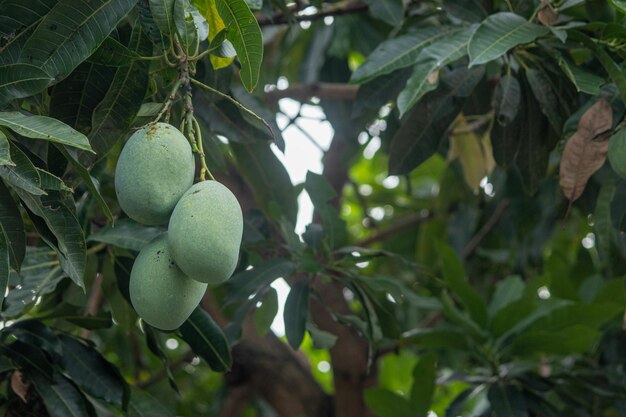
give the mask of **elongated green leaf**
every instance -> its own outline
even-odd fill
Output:
[[[270,284],[278,278],[287,276],[293,272],[295,268],[295,264],[289,260],[277,258],[266,261],[258,265],[251,269],[237,273],[227,282],[229,293],[224,300],[228,303],[247,299],[250,295],[258,292]]]
[[[305,334],[306,326],[308,320],[309,304],[309,297],[310,289],[308,281],[304,280],[293,285],[286,300],[284,310],[284,316],[285,334],[289,343],[294,349],[298,349],[301,344]]]
[[[626,14],[626,1],[624,0],[610,0],[611,4],[622,13]]]
[[[498,382],[490,387],[488,393],[488,400],[491,405],[491,409],[494,417],[528,417],[527,407],[522,393],[515,387]]]
[[[254,315],[255,328],[258,334],[262,336],[266,334],[270,329],[270,327],[275,318],[278,311],[278,298],[276,290],[270,287],[261,301],[261,306],[256,308]]]
[[[134,387],[131,387],[131,394],[128,406],[128,417],[174,417],[174,414],[164,407],[163,404],[147,392],[138,389]]]
[[[226,37],[232,43],[242,67],[241,70],[241,79],[244,86],[248,91],[252,91],[256,86],[259,80],[260,68],[263,57],[263,43],[261,31],[257,21],[244,0],[216,0],[216,4],[219,15],[221,16],[228,30]]]
[[[183,339],[188,343],[195,353],[205,359],[211,368],[218,372],[224,372],[230,369],[232,362],[232,358],[229,346],[226,338],[220,327],[216,324],[208,313],[200,307],[197,307],[191,315],[180,328]]]
[[[404,87],[411,73],[410,68],[404,68],[396,71],[385,76],[378,77],[360,86],[353,106],[352,117],[357,118],[366,115],[369,117],[376,117],[382,106],[388,103],[398,95]]]
[[[19,368],[26,371],[30,374],[37,375],[47,379],[52,379],[53,369],[51,364],[44,354],[38,347],[20,341],[16,341],[6,345],[0,346],[0,352],[7,357]]]
[[[143,61],[134,61],[127,65],[118,69],[109,89],[103,99],[93,113],[93,120],[92,129],[89,134],[89,140],[98,158],[102,158],[118,140],[127,134],[132,122],[140,108],[148,87],[148,64]],[[141,26],[136,25],[130,39],[129,49],[143,56],[152,55],[152,45],[145,35]],[[80,158],[80,162],[93,162],[93,157],[86,155],[82,155],[86,158]]]
[[[566,328],[549,331],[540,331],[527,333],[517,338],[510,347],[511,353],[526,357],[532,357],[541,354],[572,355],[570,354],[583,353],[590,350],[598,341],[601,335],[599,330],[580,325],[574,325]]]
[[[404,6],[402,0],[365,0],[369,7],[370,14],[375,18],[383,21],[392,26],[396,26],[400,24],[404,17]]]
[[[60,341],[53,331],[37,319],[28,319],[15,322],[9,327],[4,329],[3,336],[13,335],[19,340],[25,343],[46,351],[54,355],[62,356],[62,350]]]
[[[174,22],[182,48],[189,55],[195,54],[196,50],[196,44],[198,41],[198,33],[191,11],[195,10],[190,4],[189,0],[175,0],[174,7]]]
[[[86,247],[82,229],[73,212],[64,204],[63,198],[57,191],[51,191],[49,195],[36,197],[20,190],[16,190],[20,198],[32,213],[42,219],[56,240],[51,240],[51,237],[42,234],[42,239],[56,251],[62,268],[77,285],[84,289],[83,277],[85,266]]]
[[[240,110],[234,103],[224,100],[217,103],[207,103],[206,111],[199,114],[203,121],[210,126],[212,131],[222,134],[231,141],[242,143],[254,143],[271,141],[273,138],[271,129],[263,125],[263,128],[258,128],[259,122],[251,123],[247,121],[253,116],[243,117],[248,112]],[[205,102],[204,97],[197,97],[195,101]]]
[[[140,251],[144,246],[157,236],[166,230],[161,227],[155,227],[145,226],[128,219],[123,219],[116,222],[115,225],[106,226],[94,234],[90,235],[87,240],[107,243],[119,247],[136,251]]]
[[[21,214],[11,194],[2,181],[0,181],[0,222],[8,243],[9,255],[11,267],[17,271],[19,271],[25,255],[26,243],[24,224]]]
[[[151,0],[139,0],[136,7],[139,22],[142,26],[146,34],[153,44],[157,47],[159,51],[165,51],[170,45],[169,37],[163,34],[156,22],[151,9]]]
[[[152,17],[163,35],[167,38],[173,37],[175,33],[174,19],[173,15],[174,11],[174,6],[175,0],[149,0],[149,4]]]
[[[515,301],[522,297],[525,285],[519,276],[509,276],[498,283],[488,308],[489,316],[492,317],[500,310]]]
[[[87,417],[90,415],[87,410],[86,402],[85,398],[72,383],[59,373],[55,371],[53,384],[34,376],[34,386],[36,391],[42,398],[50,417]]]
[[[474,23],[480,22],[488,16],[480,0],[444,0],[443,4],[444,10],[456,17],[463,20]]]
[[[495,97],[495,106],[496,120],[500,126],[507,126],[516,118],[519,108],[521,100],[521,87],[516,77],[510,74],[506,74],[505,76],[501,77],[496,88]]]
[[[69,336],[61,335],[60,338],[63,350],[63,366],[72,379],[83,391],[96,398],[102,399],[112,404],[122,407],[124,396],[127,389],[125,381],[115,366],[102,357],[97,351],[90,347]]]
[[[113,222],[113,216],[106,202],[100,192],[89,172],[68,150],[61,146],[57,146],[57,148],[61,154],[65,157],[83,180],[84,184],[89,190],[91,194],[96,200],[109,221]]]
[[[593,217],[594,219],[594,228],[598,251],[602,260],[606,263],[610,261],[611,247],[611,243],[613,240],[613,228],[611,218],[611,204],[615,196],[616,190],[616,185],[612,178],[603,184],[599,192]]]
[[[115,74],[115,69],[90,62],[83,62],[70,75],[61,82],[55,85],[52,91],[50,105],[50,116],[63,122],[84,134],[88,134],[92,127],[92,113],[105,96]]]
[[[0,222],[0,305],[2,305],[4,298],[9,279],[10,265],[10,243],[2,225]]]
[[[0,129],[0,165],[15,165],[11,159],[10,152],[10,148],[9,141],[6,135]]]
[[[484,67],[476,67],[468,70],[464,68],[456,69],[442,77],[443,87],[426,95],[404,119],[402,125],[392,139],[389,161],[389,173],[393,175],[407,173],[415,168],[435,153],[445,133],[462,108],[465,98],[469,96],[484,74]]]
[[[131,61],[139,58],[139,55],[135,51],[131,50],[111,36],[108,36],[93,54],[88,59],[89,62],[109,66],[121,66],[128,65]]]
[[[388,40],[380,44],[368,57],[365,62],[354,71],[351,78],[351,82],[356,83],[364,83],[382,75],[388,74],[398,69],[413,65],[416,61],[421,51],[424,47],[437,40],[441,39],[463,29],[454,27],[428,27],[419,29],[419,31]]]
[[[568,59],[560,56],[559,61],[559,66],[572,82],[578,91],[586,93],[594,96],[600,94],[600,87],[606,82],[603,78],[596,75],[581,68],[573,63]]]
[[[7,0],[0,2],[0,38],[2,38],[2,47],[0,47],[0,64],[13,64],[18,62],[19,56],[22,48],[28,37],[43,18],[57,2],[57,0],[42,0],[35,2],[29,3],[26,9],[22,0]]]
[[[507,12],[502,12],[491,15],[485,19],[474,33],[469,43],[468,48],[470,59],[470,66],[483,64],[498,58],[514,47],[532,42],[537,38],[545,35],[549,33],[549,29],[543,26],[537,25],[516,14]]]
[[[41,180],[38,172],[35,167],[26,155],[16,146],[12,146],[10,147],[13,160],[15,164],[14,166],[0,166],[0,176],[11,185],[18,187],[34,195],[41,195],[46,194],[44,190],[41,189]]]
[[[432,43],[421,51],[417,59],[419,63],[415,67],[413,73],[409,79],[405,88],[398,97],[397,102],[401,118],[428,92],[436,88],[438,84],[438,70],[447,64],[455,61],[466,55],[467,51],[467,44],[476,27],[471,27],[467,29]]]
[[[410,400],[415,417],[427,417],[429,411],[432,403],[436,385],[436,372],[437,358],[435,354],[432,353],[422,356],[413,369],[413,383],[410,395]]]
[[[49,75],[40,68],[36,66],[27,64],[19,64],[0,65],[0,108],[9,102],[14,99],[26,97],[36,94],[46,88],[53,80]]]
[[[230,147],[237,161],[241,173],[253,189],[261,206],[272,218],[278,219],[283,215],[291,222],[295,224],[297,209],[295,190],[284,166],[277,158],[268,144],[244,144],[230,143]]]
[[[379,417],[408,417],[417,416],[412,409],[411,405],[405,398],[398,394],[383,388],[374,388],[372,389],[367,389],[364,393],[364,400],[367,407]]]
[[[42,169],[36,168],[40,178],[41,184],[41,188],[45,190],[65,191],[72,192],[74,191],[66,185],[63,180],[56,176]]]
[[[82,62],[91,55],[135,4],[137,0],[60,0],[48,13],[34,31],[24,46],[20,58],[21,62],[38,66],[55,79],[60,80],[69,74]]]
[[[443,276],[445,281],[451,290],[462,302],[474,321],[483,327],[487,321],[487,309],[485,303],[478,292],[470,285],[465,276],[463,265],[460,259],[451,247],[438,241],[437,248],[437,252],[439,253]]]
[[[561,133],[563,124],[564,122],[559,111],[560,107],[558,98],[553,88],[552,82],[543,68],[538,67],[536,68],[529,68],[526,72],[528,83],[536,100],[539,104],[542,112],[547,118],[555,132],[559,134]]]
[[[89,151],[92,151],[89,142],[85,136],[59,120],[44,116],[32,115],[27,115],[17,112],[0,112],[0,125],[7,127],[19,134],[30,138],[45,140],[70,146]]]

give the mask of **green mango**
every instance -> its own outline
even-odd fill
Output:
[[[228,188],[215,181],[204,181],[194,185],[185,193],[176,206],[171,216],[168,228],[168,238],[172,255],[175,261],[182,271],[193,279],[206,283],[217,284],[226,281],[232,274],[237,265],[243,230],[243,218],[241,208],[236,198]]]
[[[129,288],[131,302],[138,315],[146,322],[152,326],[164,330],[173,330],[179,327],[191,314],[198,305],[206,291],[207,285],[191,279],[182,272],[175,263],[171,255],[168,244],[167,233],[163,233],[155,238],[142,249],[134,262],[131,272]]]
[[[120,207],[132,219],[146,225],[158,225],[165,224],[179,199],[192,186],[195,170],[194,159],[190,145],[182,133],[167,123],[157,123],[136,131],[128,140],[121,153],[115,170],[115,187]]]
[[[610,139],[608,149],[608,157],[610,164],[614,171],[616,173],[622,178],[626,179],[626,128],[623,128],[613,135]]]

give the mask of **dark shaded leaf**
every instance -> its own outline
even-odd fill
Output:
[[[530,68],[526,71],[526,75],[528,82],[537,102],[538,102],[542,112],[548,119],[555,132],[560,135],[564,121],[562,119],[559,107],[559,100],[553,89],[553,83],[545,72],[542,67]]]
[[[224,372],[230,369],[232,362],[232,358],[229,346],[226,337],[220,328],[206,311],[199,306],[183,324],[180,329],[183,339],[189,344],[193,351],[207,361],[210,367],[217,372]]]
[[[152,17],[157,26],[165,37],[172,38],[175,33],[174,19],[173,17],[175,0],[149,0],[149,6]]]
[[[436,380],[437,356],[432,352],[421,357],[413,369],[413,384],[411,389],[410,398],[411,406],[415,417],[427,417],[429,411],[432,403],[436,386]]]
[[[128,406],[128,417],[174,417],[174,414],[172,413],[160,402],[146,391],[140,390],[134,387],[131,387],[131,394]]]
[[[48,382],[32,374],[35,389],[43,400],[50,417],[87,417],[90,415],[87,410],[87,400],[72,383],[59,373],[55,371],[53,383]]]
[[[102,355],[92,348],[69,336],[61,335],[60,338],[63,348],[63,366],[72,379],[83,391],[96,398],[102,399],[121,408],[128,388],[125,381],[115,366],[102,357]]]
[[[21,62],[37,66],[43,70],[58,81],[68,75],[98,47],[115,27],[120,20],[129,12],[137,0],[96,0],[92,1],[80,0],[60,0],[48,13],[36,28],[25,44],[21,53]]]
[[[407,68],[394,71],[394,72],[385,76],[378,77],[360,86],[353,106],[352,117],[357,118],[370,112],[376,115],[383,106],[393,100],[403,89],[411,73],[410,69]]]
[[[240,272],[234,275],[228,282],[229,293],[225,300],[227,303],[239,301],[247,299],[250,295],[258,292],[270,284],[278,278],[290,275],[295,269],[295,264],[289,260],[277,258],[266,261],[258,265],[251,269]]]
[[[130,219],[123,219],[118,221],[113,225],[106,226],[97,232],[89,236],[87,240],[101,242],[114,245],[119,247],[136,251],[140,251],[145,245],[157,236],[166,230],[161,227],[144,226]]]
[[[19,64],[11,64],[0,66],[0,108],[14,99],[27,97],[35,94],[46,88],[53,80],[47,73],[37,66],[33,65],[17,63]]]
[[[26,246],[26,241],[24,223],[20,212],[11,194],[2,181],[0,181],[0,225],[3,229],[6,240],[8,244],[10,265],[14,270],[19,271],[25,254]]]
[[[108,66],[124,66],[130,64],[130,62],[139,58],[140,56],[137,52],[130,49],[109,35],[93,54],[88,58],[88,62]]]
[[[501,126],[507,126],[516,118],[519,108],[521,100],[521,90],[520,85],[516,77],[510,74],[506,74],[505,76],[501,77],[496,88],[495,95],[495,112],[498,124]]]
[[[75,130],[61,121],[45,116],[27,115],[17,112],[0,112],[0,125],[5,126],[23,136],[35,139],[40,139],[65,145],[89,151],[93,151],[86,137],[81,133]]]
[[[418,416],[418,414],[414,414],[410,403],[404,398],[398,394],[383,388],[375,388],[371,389],[367,389],[364,393],[364,398],[366,406],[379,417],[405,417]]]
[[[444,0],[443,5],[444,9],[453,16],[465,21],[476,23],[480,22],[487,17],[487,12],[484,10],[483,5],[480,0]]]
[[[528,417],[529,415],[523,395],[517,388],[499,382],[490,387],[487,395],[494,417]]]
[[[44,352],[37,347],[20,341],[16,341],[6,345],[0,345],[0,352],[7,357],[20,369],[31,374],[36,374],[51,381],[53,377],[53,369],[51,363],[45,355]]]
[[[404,17],[404,6],[402,0],[366,0],[365,2],[368,4],[370,13],[374,18],[381,20],[392,26],[396,26],[400,24]]]
[[[34,319],[29,319],[25,320],[21,320],[4,329],[3,335],[12,335],[22,342],[29,344],[35,347],[40,348],[52,354],[62,356],[62,348],[58,337],[45,325],[40,320]]]
[[[10,146],[12,158],[15,164],[14,166],[0,166],[0,175],[6,182],[31,194],[38,195],[47,194],[44,190],[41,189],[41,180],[37,170],[25,153],[20,150],[17,146]]]
[[[440,142],[452,122],[456,117],[463,106],[464,99],[469,96],[484,74],[484,68],[476,67],[469,70],[462,68],[456,69],[442,77],[442,87],[424,97],[403,120],[403,124],[394,136],[391,144],[389,164],[389,173],[393,175],[407,173],[413,170],[437,151]]]
[[[295,349],[299,349],[305,334],[306,328],[306,324],[308,320],[309,302],[309,297],[310,289],[308,281],[302,280],[293,285],[286,300],[284,310],[284,316],[285,334],[290,345]]]

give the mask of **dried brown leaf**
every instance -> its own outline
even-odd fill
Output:
[[[17,396],[21,398],[23,402],[27,402],[28,389],[28,385],[24,381],[22,373],[19,371],[14,371],[11,377],[11,388]]]
[[[557,11],[551,6],[548,0],[542,0],[540,8],[537,15],[538,19],[543,25],[547,26],[551,26],[557,21],[559,16]]]
[[[581,196],[589,179],[604,163],[607,157],[609,137],[606,133],[612,128],[612,108],[606,99],[602,98],[587,110],[582,116],[579,122],[577,131],[570,138],[565,146],[561,159],[560,170],[560,185],[566,198],[573,202]]]

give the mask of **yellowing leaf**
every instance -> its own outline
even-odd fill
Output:
[[[560,185],[566,198],[572,203],[581,196],[589,179],[604,163],[607,157],[609,141],[606,133],[612,128],[612,108],[608,101],[602,98],[584,112],[579,122],[577,131],[571,137],[565,146],[561,160],[560,171]]]
[[[466,183],[470,186],[475,193],[479,190],[481,180],[486,176],[490,175],[495,166],[489,134],[485,135],[481,138],[474,132],[463,116],[460,116],[456,125],[456,131],[450,136],[451,144],[448,159],[451,160],[458,159],[461,165]]]
[[[212,41],[219,32],[225,28],[225,25],[217,10],[215,0],[194,0],[193,3],[201,14],[206,20],[209,26],[209,36],[208,34],[209,41]],[[220,69],[229,66],[233,61],[235,57],[228,58],[224,58],[213,55],[210,55],[210,61],[214,69]]]

